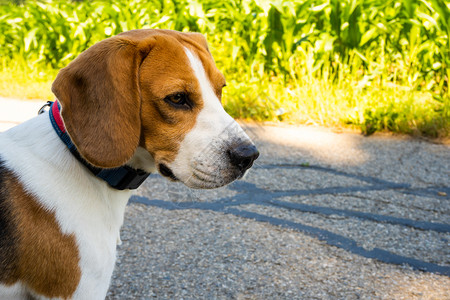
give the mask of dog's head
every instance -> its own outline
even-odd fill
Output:
[[[96,44],[81,54],[65,68],[61,70],[51,88],[61,104],[61,113],[68,133],[80,153],[89,163],[102,168],[114,168],[128,163],[138,168],[150,169],[155,166],[163,176],[179,181],[192,188],[213,188],[222,186],[242,176],[258,156],[258,152],[249,138],[240,127],[224,110],[221,104],[222,89],[225,85],[225,78],[216,67],[204,37],[197,33],[183,33],[166,30],[135,30],[120,34]]]

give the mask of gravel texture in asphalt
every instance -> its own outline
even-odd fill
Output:
[[[262,155],[246,178],[223,188],[205,191],[188,189],[181,184],[170,182],[158,175],[152,175],[130,200],[122,233],[123,244],[118,247],[118,260],[107,299],[402,299],[450,299],[450,147],[402,137],[382,136],[365,137],[350,133],[335,133],[326,129],[289,126],[278,127],[244,124]]]

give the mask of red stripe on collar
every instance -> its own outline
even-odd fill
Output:
[[[56,105],[52,105],[51,110],[52,108],[52,113],[55,121],[62,133],[64,133],[66,132],[65,128],[60,112],[59,105],[58,101],[54,101]]]

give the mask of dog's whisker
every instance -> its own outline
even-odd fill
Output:
[[[194,178],[195,176],[195,178],[204,182],[213,183],[211,184],[215,184],[218,183],[214,180],[211,180],[200,176],[196,173],[194,171],[193,176]]]

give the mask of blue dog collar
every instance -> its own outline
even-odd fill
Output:
[[[71,140],[64,126],[60,113],[60,105],[57,101],[53,102],[48,102],[39,112],[40,114],[45,106],[50,106],[49,114],[51,123],[56,133],[68,148],[74,157],[88,169],[92,174],[108,183],[112,188],[120,190],[129,189],[137,189],[145,180],[150,174],[142,170],[132,168],[126,165],[117,168],[109,169],[104,169],[96,167],[92,165],[82,158],[80,154]]]

